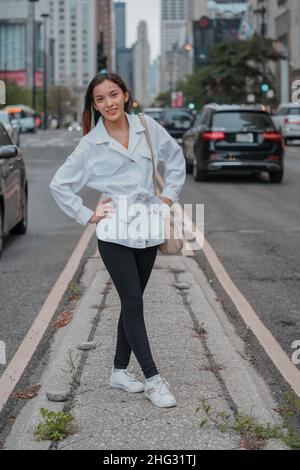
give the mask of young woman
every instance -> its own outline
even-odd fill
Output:
[[[84,135],[73,152],[56,172],[50,184],[50,190],[59,207],[67,214],[81,224],[95,223],[99,252],[115,286],[121,302],[121,311],[118,325],[116,353],[109,383],[111,387],[120,388],[132,393],[144,391],[145,395],[155,406],[162,407],[176,406],[176,401],[169,389],[170,385],[160,375],[153,359],[145,326],[143,311],[143,294],[150,276],[157,254],[158,245],[164,242],[164,234],[162,220],[164,210],[177,201],[186,176],[185,161],[181,148],[162,126],[149,117],[145,116],[154,152],[155,168],[160,162],[164,168],[164,187],[159,197],[155,196],[154,190],[151,152],[145,137],[145,129],[138,115],[130,114],[133,101],[130,93],[121,77],[113,73],[98,75],[90,82],[86,93],[83,117],[83,127]],[[81,198],[76,193],[86,185],[99,191],[102,198],[95,211],[84,206]],[[136,377],[127,371],[132,350],[135,355],[145,377],[145,382],[138,381]],[[138,218],[140,227],[152,229],[142,233],[136,229],[137,214],[142,216]],[[139,211],[131,211],[133,206],[138,207]],[[116,230],[116,222],[118,226],[118,234]],[[95,125],[92,129],[92,120]]]

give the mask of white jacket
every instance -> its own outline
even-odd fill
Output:
[[[68,215],[84,226],[95,212],[84,206],[81,198],[76,194],[85,186],[98,190],[101,195],[101,199],[112,197],[116,211],[115,215],[111,218],[105,218],[97,223],[96,232],[98,238],[136,248],[142,248],[159,244],[164,241],[163,214],[170,208],[155,195],[152,177],[152,169],[151,152],[145,137],[145,130],[138,116],[126,113],[129,125],[129,145],[128,150],[108,134],[101,118],[93,129],[81,139],[74,151],[68,156],[63,164],[59,167],[50,183],[50,191],[58,206]],[[161,195],[171,199],[174,204],[177,200],[186,178],[186,169],[184,156],[181,148],[165,129],[149,116],[145,116],[149,131],[154,152],[155,169],[159,163],[163,164],[164,170],[163,174],[164,186]],[[151,230],[141,236],[137,234],[138,228],[136,224],[139,219],[141,228],[151,225]],[[127,210],[133,206],[140,210]]]

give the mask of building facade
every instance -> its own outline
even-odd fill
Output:
[[[147,36],[147,25],[145,21],[141,21],[138,26],[137,40],[133,48],[133,73],[134,91],[135,99],[144,107],[150,106],[152,100],[151,97],[151,86],[150,63],[150,48]]]
[[[112,68],[112,58],[111,54],[112,48],[112,30],[111,26],[112,20],[111,21],[112,11],[112,0],[97,0],[96,7],[97,11],[96,32],[97,54],[97,73],[101,68],[105,68],[101,65],[105,65],[110,71]]]
[[[160,88],[160,92],[171,91],[175,86],[177,81],[192,73],[193,68],[192,50],[188,50],[184,47],[192,41],[192,22],[194,15],[194,2],[198,0],[161,0],[161,66],[160,75],[161,79]]]
[[[37,87],[41,87],[43,80],[43,22],[42,13],[49,13],[49,2],[42,0],[34,4],[25,0],[0,0],[0,79],[12,81],[16,82],[19,86],[31,88],[33,83],[33,23],[35,27],[35,82]]]
[[[133,69],[133,52],[132,48],[125,48],[121,49],[118,49],[118,64],[117,73],[122,77],[126,84],[129,89],[133,92],[134,88]]]

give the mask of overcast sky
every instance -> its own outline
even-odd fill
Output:
[[[137,28],[139,21],[144,20],[146,21],[148,28],[148,38],[150,45],[151,63],[160,53],[160,0],[126,0],[126,15],[127,47],[131,47],[137,38]]]

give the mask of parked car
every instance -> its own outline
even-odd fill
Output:
[[[154,108],[144,108],[143,113],[149,116],[155,120],[159,122],[160,118],[161,120],[161,115],[163,111],[163,108],[156,108],[152,107]]]
[[[79,122],[75,121],[68,126],[68,130],[69,132],[78,131],[78,132],[82,130],[81,124]]]
[[[3,238],[10,233],[13,234],[24,234],[27,230],[27,208],[28,186],[24,161],[20,149],[15,145],[2,123],[0,123],[0,257],[1,257],[3,246]]]
[[[194,120],[194,116],[185,108],[164,108],[160,118],[159,122],[170,134],[180,145],[182,142],[182,137],[185,132],[192,126]]]
[[[6,111],[0,111],[0,121],[4,126],[10,136],[15,144],[19,146],[20,144],[20,127],[17,121],[12,118]]]
[[[186,158],[187,172],[193,172],[195,181],[203,181],[207,179],[209,174],[224,173],[249,173],[258,174],[262,172],[268,172],[270,181],[274,183],[279,183],[283,180],[284,168],[284,145],[282,135],[275,127],[270,115],[260,107],[235,105],[223,105],[209,104],[204,107],[202,112],[196,117],[193,127],[183,135],[183,150]]]
[[[289,104],[283,104],[279,105],[275,114],[272,118],[278,130],[282,132],[286,145],[288,145],[290,140],[300,140],[300,105],[291,103]]]
[[[8,112],[12,118],[18,121],[20,128],[20,132],[36,132],[35,115],[35,111],[31,108],[25,105],[9,105],[4,108],[4,111]]]

